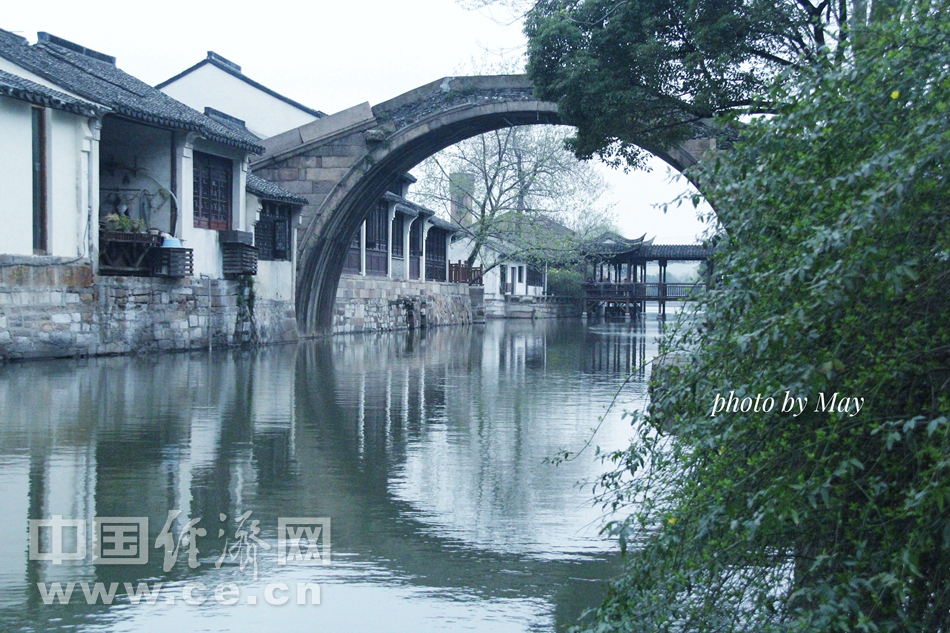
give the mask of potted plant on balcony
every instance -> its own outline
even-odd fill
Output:
[[[145,222],[142,220],[132,218],[123,214],[113,213],[106,216],[104,219],[105,228],[110,231],[134,233],[143,233],[147,229]]]

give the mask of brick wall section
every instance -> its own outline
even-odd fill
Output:
[[[93,277],[87,263],[34,266],[0,261],[0,360],[61,357],[207,348],[209,334],[215,346],[231,346],[297,340],[294,306],[288,303],[256,301],[251,283],[227,280],[212,280],[210,288],[207,280],[121,277]]]

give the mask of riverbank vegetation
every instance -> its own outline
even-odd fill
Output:
[[[664,8],[636,2],[536,2],[528,21],[532,74],[546,96],[583,108],[598,93],[605,107],[629,112],[625,99],[649,93],[666,109],[623,128],[591,109],[590,127],[581,126],[575,147],[579,154],[638,160],[626,148],[662,117],[724,115],[733,123],[743,104],[770,115],[752,119],[727,151],[709,159],[690,175],[713,206],[724,229],[715,239],[716,284],[697,308],[701,316],[675,329],[665,348],[690,360],[671,369],[628,449],[608,455],[612,469],[597,482],[599,497],[615,515],[611,525],[626,553],[626,568],[598,612],[596,631],[950,631],[950,153],[950,2],[777,3],[789,10],[743,17],[739,12],[773,3],[729,4],[712,23],[702,21],[707,3],[672,2]],[[716,393],[776,398],[774,410],[710,414]],[[651,40],[642,34],[681,23],[691,6],[695,55],[676,47],[675,29]],[[865,399],[861,412],[815,407],[819,393]],[[781,411],[785,397],[809,399],[800,415]],[[746,54],[700,59],[704,51],[725,50],[722,43]],[[641,56],[627,75],[606,70],[631,63],[634,48]],[[756,25],[770,26],[772,38],[754,39]],[[676,138],[659,130],[656,143]]]

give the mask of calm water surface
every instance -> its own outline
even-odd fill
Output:
[[[332,339],[249,351],[27,363],[0,367],[0,505],[4,530],[0,545],[0,630],[5,631],[469,631],[552,631],[566,629],[602,598],[606,580],[618,571],[617,545],[600,536],[601,512],[577,482],[597,476],[605,467],[590,449],[574,462],[556,467],[543,462],[561,449],[577,450],[584,444],[625,375],[655,354],[658,327],[649,316],[646,324],[557,321],[490,323],[484,326]],[[92,564],[92,517],[148,517],[148,562],[137,565]],[[278,564],[278,518],[330,517],[331,564]],[[86,519],[87,556],[81,561],[30,561],[28,519]],[[620,412],[645,406],[648,369],[636,371],[594,440],[602,448],[622,448],[630,431]],[[130,604],[122,583],[163,583],[156,604]],[[156,545],[171,510],[182,510],[167,532],[180,546],[173,568],[163,571],[164,550]],[[98,583],[120,587],[112,605],[88,605],[79,583]],[[46,605],[36,583],[76,583],[68,605]],[[319,583],[322,604],[297,604],[296,584]],[[223,583],[234,583],[237,605],[220,604],[213,591]],[[38,530],[40,552],[55,550],[51,528]],[[77,528],[62,530],[63,551],[76,551]],[[197,518],[207,534],[187,539],[186,523]],[[203,604],[184,604],[186,586],[196,587],[190,598]],[[197,549],[190,567],[188,549]]]

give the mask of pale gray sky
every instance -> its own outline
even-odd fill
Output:
[[[239,64],[247,76],[308,106],[331,113],[365,101],[375,104],[439,78],[455,74],[458,69],[494,53],[518,55],[525,49],[520,24],[502,24],[481,13],[464,10],[452,0],[377,0],[315,1],[275,0],[253,4],[173,0],[152,3],[105,0],[70,1],[52,0],[43,3],[7,2],[0,16],[0,28],[18,33],[35,42],[36,31],[45,31],[116,57],[120,68],[153,85],[202,60],[210,49]],[[631,238],[646,232],[664,243],[690,242],[702,228],[691,205],[663,213],[650,205],[671,200],[684,189],[683,181],[669,186],[665,163],[656,159],[653,172],[625,174],[606,169],[617,201],[617,225]]]

